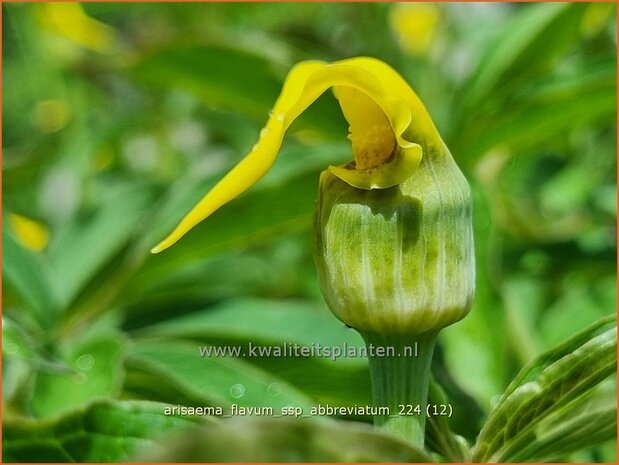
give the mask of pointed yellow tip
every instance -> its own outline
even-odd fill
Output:
[[[164,248],[160,245],[162,244],[159,244],[150,249],[150,253],[153,254],[157,254],[164,250]]]
[[[175,243],[178,240],[171,234],[152,248],[151,247],[150,253],[155,254],[157,254],[165,250]]]

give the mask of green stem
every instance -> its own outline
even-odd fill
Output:
[[[389,415],[377,415],[374,419],[374,424],[402,437],[422,449],[424,446],[426,411],[431,362],[437,334],[436,332],[413,335],[381,335],[374,333],[362,332],[368,351],[373,400],[376,407],[388,407]]]

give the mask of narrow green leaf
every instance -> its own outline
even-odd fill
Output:
[[[528,382],[537,378],[544,370],[563,358],[571,355],[575,351],[595,337],[606,334],[610,331],[616,331],[616,319],[614,315],[610,315],[602,318],[562,343],[557,345],[541,354],[533,361],[524,367],[505,390],[497,407],[513,392],[520,386]]]
[[[9,317],[3,315],[2,320],[2,348],[3,346],[2,356],[9,358],[17,358],[28,361],[38,360],[40,356],[35,348],[39,346],[32,337],[26,330],[15,321]]]
[[[478,70],[467,85],[467,108],[471,108],[482,103],[489,96],[495,96],[495,91],[509,82],[530,74],[541,67],[547,65],[579,37],[578,28],[588,5],[569,3],[546,3],[537,5],[524,7],[518,15],[512,19],[508,27],[502,26],[501,33],[497,40],[491,43],[486,54],[479,63]]]
[[[40,358],[35,349],[35,342],[25,330],[16,322],[7,316],[3,315],[2,320],[2,404],[5,412],[10,411],[11,407],[19,409],[23,404],[27,404],[27,395],[23,395],[27,392],[28,382],[31,378],[31,366],[35,361],[39,362]]]
[[[471,462],[470,449],[465,439],[453,433],[450,428],[448,417],[444,416],[429,416],[426,428],[426,447],[442,455],[447,461],[454,462]],[[449,402],[443,390],[439,384],[432,380],[430,384],[428,396],[428,403],[436,405],[447,405]]]
[[[616,60],[596,57],[578,64],[572,69],[560,71],[532,80],[522,87],[514,99],[526,105],[537,105],[563,101],[579,94],[601,89],[611,89],[616,80]]]
[[[57,300],[51,284],[51,275],[47,261],[43,257],[34,255],[21,247],[7,230],[6,223],[3,218],[2,245],[2,260],[3,280],[21,301],[31,310],[35,320],[44,327],[48,327],[51,323],[57,310]]]
[[[516,462],[542,462],[555,461],[572,453],[584,449],[593,447],[616,437],[617,425],[617,390],[615,380],[610,380],[564,408],[537,427],[535,433],[535,440],[512,454],[509,460]]]
[[[507,389],[480,433],[473,458],[477,461],[513,461],[513,455],[534,439],[536,428],[552,414],[577,399],[598,384],[616,370],[617,351],[616,321],[605,318],[561,345],[543,354],[526,367],[520,373]]]
[[[361,424],[339,421],[319,422],[305,419],[263,418],[236,419],[206,425],[178,438],[167,447],[158,447],[139,458],[144,461],[165,462],[270,462],[274,463],[297,462],[410,462],[432,462],[431,458],[424,452],[396,437]]]
[[[4,416],[2,442],[3,462],[127,462],[141,449],[151,445],[163,434],[178,429],[193,426],[196,421],[194,417],[168,416],[164,414],[166,405],[153,402],[132,401],[118,402],[107,400],[93,403],[84,409],[53,420],[38,421]]]
[[[532,101],[515,107],[501,115],[496,115],[492,124],[478,124],[479,135],[473,132],[461,145],[464,159],[473,160],[479,156],[496,147],[518,149],[539,145],[568,130],[577,126],[581,127],[604,118],[609,119],[616,111],[616,89],[612,85],[586,91],[561,100],[548,102],[538,101]]]

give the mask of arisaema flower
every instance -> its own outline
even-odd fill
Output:
[[[329,307],[336,317],[362,334],[368,346],[392,346],[396,352],[392,357],[369,356],[373,396],[376,405],[389,408],[393,414],[375,417],[375,423],[423,447],[425,414],[402,416],[396,414],[401,405],[417,406],[425,412],[432,354],[438,331],[467,315],[471,305],[475,284],[470,192],[467,181],[459,170],[418,97],[397,72],[381,61],[370,58],[353,58],[329,64],[315,61],[301,63],[292,69],[258,142],[246,157],[223,178],[182,220],[173,232],[152,250],[157,253],[172,245],[193,227],[257,182],[273,165],[287,129],[298,116],[327,89],[332,88],[349,125],[353,160],[343,166],[330,166],[321,175],[314,225],[314,254],[322,292]],[[405,355],[416,342],[416,356]]]
[[[184,218],[172,233],[153,249],[152,253],[158,253],[170,246],[197,224],[250,187],[266,174],[275,161],[286,131],[298,116],[325,91],[332,87],[350,127],[350,136],[354,160],[346,166],[330,166],[329,171],[348,184],[358,189],[382,189],[391,187],[404,181],[416,170],[423,156],[422,143],[435,148],[442,144],[428,114],[420,100],[398,73],[381,61],[363,57],[349,59],[329,64],[317,61],[302,62],[291,70],[265,128],[261,131],[259,141],[245,158],[216,185]]]

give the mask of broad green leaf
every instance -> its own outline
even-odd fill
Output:
[[[131,288],[125,289],[124,304],[129,308],[127,327],[133,329],[147,326],[154,321],[160,321],[162,317],[169,319],[179,315],[171,315],[166,311],[171,307],[198,307],[197,303],[208,304],[247,295],[261,296],[305,298],[322,302],[315,269],[311,256],[311,245],[310,231],[306,230],[296,234],[287,234],[265,243],[253,245],[244,250],[234,250],[204,259],[164,277],[156,283],[149,283],[145,281],[133,281]]]
[[[179,338],[190,338],[205,341],[213,340],[250,341],[256,344],[268,344],[281,346],[287,343],[310,347],[319,345],[326,348],[338,347],[343,352],[346,347],[355,348],[364,347],[364,342],[357,332],[347,328],[328,311],[324,304],[320,304],[300,301],[267,300],[244,298],[227,301],[215,307],[196,312],[148,327],[135,334],[139,336],[151,336]],[[365,365],[365,359],[358,357],[336,357],[337,362]],[[326,356],[324,360],[333,360]]]
[[[169,462],[269,462],[273,463],[292,462],[414,462],[432,462],[431,458],[424,452],[396,437],[361,424],[339,421],[319,422],[306,419],[264,418],[236,419],[205,425],[178,438],[167,447],[157,447],[140,457],[140,461]]]
[[[131,285],[124,288],[123,296],[118,299],[126,309],[125,327],[131,332],[158,322],[170,320],[192,311],[196,311],[213,306],[228,299],[236,299],[242,296],[267,296],[274,300],[295,301],[308,300],[316,303],[320,308],[324,306],[311,253],[310,228],[297,234],[285,234],[262,243],[251,244],[245,249],[233,250],[204,259],[181,268],[153,283],[141,279],[132,280]],[[171,314],[169,308],[179,309]]]
[[[281,69],[272,62],[252,52],[228,46],[192,44],[186,45],[177,45],[153,51],[143,56],[130,65],[130,72],[142,82],[159,86],[169,90],[181,89],[199,97],[211,108],[232,111],[254,118],[261,123],[265,122],[281,90],[286,69]],[[319,130],[323,134],[334,135],[345,134],[345,126],[334,102],[323,99],[314,105],[306,115],[300,118],[300,126]]]
[[[526,366],[508,387],[499,402],[491,413],[479,436],[474,455],[475,461],[513,461],[512,456],[534,439],[536,428],[546,419],[593,388],[612,373],[616,372],[617,354],[616,323],[614,319],[605,318],[559,346],[548,351]]]
[[[616,437],[617,425],[617,389],[615,380],[610,380],[571,404],[540,424],[535,431],[535,440],[512,454],[509,460],[516,462],[543,462],[554,461],[577,451],[595,446]]]
[[[36,255],[26,250],[19,245],[9,232],[3,219],[2,244],[2,260],[3,280],[27,308],[31,310],[35,320],[43,327],[47,327],[51,324],[58,306],[57,299],[51,284],[51,273],[47,262],[44,257]]]
[[[83,409],[53,420],[39,421],[3,416],[3,462],[91,462],[126,462],[142,449],[155,443],[160,436],[174,430],[190,427],[196,423],[195,417],[168,416],[164,414],[166,405],[153,402],[137,401],[117,402],[107,400],[96,402]]]
[[[291,358],[270,357],[252,360],[256,366],[284,380],[317,402],[340,406],[371,405],[372,403],[370,380],[367,364],[355,363],[340,363],[341,359],[333,364],[325,360],[316,358]],[[373,418],[367,416],[355,417],[351,415],[349,418],[371,423]]]
[[[309,228],[316,189],[312,181],[318,182],[314,174],[295,178],[279,188],[257,189],[238,199],[228,208],[222,209],[209,218],[209,222],[204,222],[197,226],[172,248],[164,252],[150,257],[135,279],[147,286],[155,284],[161,279],[207,257],[230,250],[245,248],[250,245],[267,241],[276,236]],[[174,213],[177,215],[185,213],[184,209]],[[130,283],[129,288],[134,286]]]
[[[153,51],[137,60],[130,68],[135,76],[147,83],[161,85],[172,89],[179,88],[203,98],[209,105],[247,114],[257,118],[265,118],[272,107],[279,92],[281,84],[276,71],[266,59],[248,52],[228,47],[177,44],[177,45]]]
[[[115,397],[120,393],[124,379],[123,363],[125,348],[124,336],[110,331],[99,331],[91,329],[91,333],[84,336],[74,343],[62,342],[59,352],[60,359],[56,363],[42,367],[37,375],[32,398],[32,410],[35,415],[41,417],[53,416],[62,413],[81,407],[95,399],[103,397]]]
[[[186,398],[209,405],[225,407],[235,404],[250,407],[269,406],[277,409],[289,405],[309,408],[312,404],[310,399],[281,379],[262,370],[243,360],[228,356],[201,356],[199,344],[169,339],[149,342],[140,342],[135,344],[128,359],[128,368],[158,376],[160,384],[178,392]],[[178,396],[169,400],[172,404]]]
[[[327,311],[325,305],[299,301],[264,300],[247,298],[230,300],[211,308],[196,312],[141,329],[134,333],[138,339],[151,336],[190,339],[206,344],[241,346],[246,351],[250,342],[254,345],[282,347],[288,344],[310,347],[319,345],[344,351],[348,347],[356,349],[364,346],[363,339],[353,330],[347,328]],[[366,404],[371,401],[367,359],[363,357],[284,357],[262,356],[245,360],[279,377],[320,402],[343,405]]]

